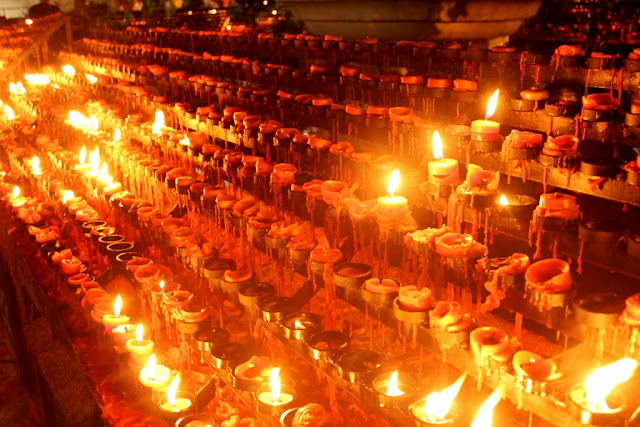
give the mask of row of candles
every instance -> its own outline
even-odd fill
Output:
[[[385,196],[378,201],[383,203],[381,204],[392,206],[397,205],[401,205],[401,206],[406,204],[406,198],[402,198],[398,196],[394,196],[394,191],[393,186],[390,186],[390,196]],[[392,386],[393,382],[391,380],[387,392],[391,397],[399,392]],[[434,176],[438,175],[439,176],[444,175],[440,173],[434,173]],[[430,169],[437,170],[437,164],[436,167],[430,167]],[[494,396],[491,400],[497,400]],[[393,374],[390,379],[390,381],[393,377]],[[398,175],[394,173],[396,176]]]

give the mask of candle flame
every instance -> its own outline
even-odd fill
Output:
[[[69,112],[69,123],[75,128],[85,128],[90,126],[92,122],[81,113],[77,111],[73,110]]]
[[[28,25],[29,26],[33,24],[33,20],[28,18],[25,21],[26,25]]]
[[[38,156],[36,155],[34,155],[32,159],[32,170],[34,175],[41,175],[42,173],[41,169],[40,168],[40,160]]]
[[[142,344],[144,340],[144,334],[143,325],[141,324],[139,324],[136,329],[136,339],[138,343],[138,344],[142,345]]]
[[[91,175],[97,177],[99,173],[100,167],[100,156],[99,147],[95,147],[97,148],[92,152],[91,151],[89,155],[90,173]]]
[[[151,354],[151,355],[148,360],[146,367],[149,371],[153,370],[156,365],[156,358],[154,354]]]
[[[178,373],[174,379],[169,387],[167,394],[167,402],[175,408],[176,406],[176,396],[177,392],[180,382],[180,374]]]
[[[87,151],[86,146],[83,146],[80,151],[79,154],[79,159],[78,163],[81,164],[86,164],[86,153]]]
[[[500,205],[507,206],[509,205],[507,197],[503,194],[500,198],[499,201]]]
[[[17,92],[18,91],[18,87],[16,83],[12,82],[10,82],[9,85],[9,92],[12,94]]]
[[[36,85],[46,85],[50,84],[50,79],[48,75],[40,73],[36,73],[32,74],[25,73],[25,79],[28,83]]]
[[[281,388],[279,376],[280,368],[273,368],[270,372],[270,382],[272,398],[274,403],[280,402]]]
[[[294,322],[294,329],[298,330],[299,329],[305,329],[304,325],[300,322],[300,321],[296,320]]]
[[[96,83],[98,79],[94,75],[86,73],[85,75],[87,79],[90,83],[92,85]]]
[[[69,75],[74,76],[76,72],[74,67],[71,65],[67,64],[63,66],[62,65],[62,70],[65,74]]]
[[[72,190],[68,190],[63,194],[63,198],[62,200],[63,204],[65,204],[70,200],[74,198],[75,196],[74,192]]]
[[[161,130],[165,125],[165,119],[164,114],[161,110],[157,110],[155,113],[155,120],[152,127],[152,133],[155,135],[159,135],[161,134]]]
[[[114,142],[117,142],[121,140],[121,132],[119,128],[116,128],[114,132]]]
[[[90,119],[91,127],[94,131],[97,131],[99,128],[99,123],[97,118],[95,115],[91,115]]]
[[[106,162],[103,162],[102,166],[99,171],[98,176],[98,180],[104,183],[109,186],[113,185],[114,184],[113,179],[109,174],[108,172],[108,168]]]
[[[397,169],[392,172],[392,173],[389,180],[387,191],[390,196],[393,197],[398,188],[398,187],[400,183],[400,173],[398,169]]]
[[[7,115],[8,120],[12,120],[15,118],[15,114],[13,110],[10,106],[6,105],[4,106],[6,117]]]
[[[433,156],[435,160],[440,160],[444,158],[443,151],[443,146],[441,138],[437,129],[434,133],[433,138]]]
[[[122,305],[122,301],[121,296],[122,295],[118,294],[114,306],[114,313],[115,317],[119,317],[121,312]]]
[[[605,399],[616,386],[630,379],[638,365],[636,360],[629,358],[624,358],[615,362],[595,370],[586,378],[584,386],[586,391],[586,398],[589,409],[600,411],[606,411],[610,409]]]
[[[485,116],[485,120],[489,120],[494,114],[496,110],[499,94],[499,89],[496,89],[496,90],[491,97],[487,105],[486,113]]]
[[[165,283],[162,279],[159,283],[159,287],[160,287],[162,291],[164,291],[165,285]]]
[[[432,420],[439,421],[443,421],[449,412],[454,401],[457,396],[466,377],[466,374],[461,375],[457,381],[442,391],[430,393],[426,398],[424,412]]]
[[[13,189],[13,190],[12,194],[14,198],[16,198],[20,196],[21,192],[20,188],[16,185],[15,185]]]
[[[404,391],[400,390],[398,386],[398,371],[394,371],[391,375],[388,382],[386,394],[388,396],[401,396],[405,394]]]
[[[495,407],[502,398],[502,392],[500,388],[496,388],[492,393],[482,405],[475,419],[472,423],[470,427],[491,427],[493,419],[493,412]]]
[[[179,144],[185,146],[189,147],[190,145],[190,140],[186,134],[184,137],[184,138],[179,141]]]

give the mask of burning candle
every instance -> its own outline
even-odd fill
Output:
[[[431,425],[435,425],[448,424],[452,423],[454,416],[451,412],[453,402],[457,396],[466,377],[464,373],[456,382],[440,392],[432,392],[426,397],[415,402],[411,406],[410,411],[412,415],[419,423]]]
[[[144,332],[143,325],[139,324],[136,329],[136,339],[129,339],[126,343],[126,347],[129,353],[129,359],[131,363],[141,366],[146,364],[154,349],[154,342],[149,339],[144,339]]]
[[[416,385],[414,380],[406,375],[400,376],[397,370],[396,371],[384,373],[375,378],[372,383],[373,389],[378,393],[378,403],[380,407],[400,407],[404,405],[408,396],[415,391]]]
[[[75,68],[71,65],[67,64],[63,66],[62,67],[62,71],[67,75],[74,76],[76,73]]]
[[[489,120],[494,114],[496,109],[499,93],[499,88],[493,94],[488,102],[485,116],[485,120],[473,120],[471,128],[472,134],[477,140],[484,141],[493,141],[500,138],[499,132],[500,130],[500,124],[495,121]]]
[[[32,168],[32,172],[34,176],[38,176],[42,175],[42,172],[40,166],[40,160],[38,156],[34,155],[32,159],[32,165],[31,163]]]
[[[11,121],[15,119],[15,114],[13,110],[9,105],[5,105],[4,107],[5,113],[7,117],[8,120]]]
[[[86,173],[90,171],[90,165],[86,163],[86,155],[87,151],[86,146],[83,146],[79,152],[78,163],[79,164],[75,165],[74,169],[80,173]],[[70,116],[71,118],[71,114],[70,112]]]
[[[9,200],[10,203],[13,208],[18,208],[22,206],[26,203],[26,198],[21,196],[20,197],[21,191],[20,189],[16,184],[13,189],[12,196]]]
[[[444,158],[442,141],[438,131],[435,131],[433,137],[433,155],[435,160],[428,163],[429,182],[438,185],[448,185],[459,181],[458,164],[457,160]]]
[[[582,424],[607,425],[617,425],[624,419],[623,398],[619,393],[614,393],[614,389],[620,384],[629,380],[638,366],[636,359],[624,358],[612,363],[594,370],[586,379],[584,383],[576,386],[569,391],[569,410]]]
[[[169,368],[163,365],[157,364],[155,355],[151,354],[147,364],[140,372],[138,376],[139,381],[146,387],[150,388],[156,391],[162,389],[168,385],[171,378],[171,372]]]
[[[173,423],[178,419],[190,413],[194,412],[195,408],[194,406],[195,396],[191,393],[183,391],[177,391],[180,383],[180,374],[177,374],[171,383],[167,392],[158,402],[159,408],[166,421]]]
[[[493,420],[493,412],[496,405],[498,404],[502,397],[502,392],[500,388],[496,388],[482,405],[475,419],[472,423],[470,427],[491,427]]]
[[[105,314],[103,317],[103,324],[105,328],[105,334],[110,335],[113,328],[119,325],[126,324],[130,322],[130,317],[125,315],[121,315],[122,304],[122,300],[119,293],[114,304],[114,314]]]
[[[512,218],[517,218],[530,220],[532,216],[533,212],[537,205],[536,200],[531,197],[524,195],[506,195],[502,194],[499,198],[496,199],[495,208],[497,213],[503,217]]]
[[[152,134],[155,135],[162,135],[162,130],[165,126],[165,119],[164,114],[161,110],[157,110],[155,113],[154,122],[152,126]]]
[[[388,228],[395,227],[402,224],[409,219],[412,221],[408,204],[408,200],[404,197],[395,195],[400,183],[400,172],[396,168],[391,175],[387,189],[388,195],[377,198],[376,215],[376,220],[379,226]]]
[[[273,415],[280,414],[285,410],[294,402],[295,392],[291,387],[281,385],[279,376],[280,368],[273,368],[270,372],[269,386],[264,386],[258,389],[256,393],[259,411]]]

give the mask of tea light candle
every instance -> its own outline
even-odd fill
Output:
[[[416,390],[416,385],[414,380],[406,375],[400,376],[398,371],[395,371],[384,373],[375,378],[372,385],[378,396],[378,403],[380,407],[399,407],[404,406],[407,397]]]
[[[169,383],[171,379],[171,372],[169,368],[163,365],[157,364],[155,355],[151,354],[147,364],[140,372],[138,376],[139,381],[146,387],[156,391],[165,388]]]
[[[130,317],[125,315],[121,315],[122,303],[122,299],[119,293],[114,304],[114,314],[105,314],[102,319],[105,330],[105,334],[111,336],[111,332],[116,326],[129,323],[130,321]]]
[[[531,197],[524,195],[503,195],[496,199],[495,206],[496,212],[503,217],[514,218],[531,219],[533,212],[537,205],[536,200]]]
[[[459,392],[467,374],[463,374],[455,383],[445,389],[441,392],[431,392],[428,396],[413,403],[410,408],[410,412],[419,425],[442,425],[451,424],[455,417],[451,410],[452,405]]]
[[[115,327],[111,331],[114,342],[116,347],[120,348],[124,347],[127,341],[134,338],[136,333],[135,326],[132,324],[126,323],[128,324],[122,324]]]
[[[406,198],[399,196],[395,196],[395,192],[396,192],[400,182],[400,175],[399,170],[395,169],[390,178],[387,190],[388,195],[377,198],[378,207],[389,210],[394,211],[403,211],[408,209],[408,202]]]
[[[136,339],[129,339],[126,343],[126,347],[129,352],[129,361],[136,365],[145,365],[148,361],[148,359],[153,352],[155,346],[153,341],[149,339],[144,339],[143,325],[139,324],[136,329]]]
[[[166,395],[159,400],[159,407],[169,418],[173,419],[188,411],[193,406],[194,400],[190,394],[182,392],[178,392],[178,388],[180,383],[180,374],[177,374],[170,385]]]
[[[471,127],[472,135],[476,136],[476,139],[484,141],[493,139],[499,137],[500,125],[497,121],[488,120],[494,115],[496,109],[499,93],[499,89],[497,89],[491,97],[488,103],[485,116],[485,120],[473,120]]]
[[[272,415],[280,414],[290,406],[294,400],[295,394],[294,390],[290,387],[281,385],[279,376],[280,368],[273,368],[270,373],[270,378],[269,387],[262,387],[258,389],[256,393],[259,411]]]
[[[433,155],[435,160],[428,163],[428,176],[429,182],[438,185],[447,185],[455,183],[459,180],[458,160],[444,158],[442,141],[438,131],[435,131],[433,137]]]
[[[86,146],[83,146],[79,153],[78,162],[78,164],[74,166],[74,169],[78,172],[82,174],[88,173],[91,169],[91,168],[90,164],[86,163],[86,153],[87,151]]]
[[[15,185],[12,193],[12,197],[9,200],[10,205],[15,209],[16,209],[22,206],[26,203],[26,198],[21,196],[20,195],[21,191],[19,187]]]

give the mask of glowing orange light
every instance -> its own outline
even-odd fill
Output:
[[[75,68],[71,65],[67,64],[63,66],[62,65],[62,70],[65,74],[73,76],[76,74]]]
[[[274,404],[280,402],[281,388],[279,376],[280,368],[273,368],[270,373],[270,381],[271,393]]]
[[[33,20],[28,18],[25,21],[26,25],[28,25],[29,26],[33,24]]]
[[[85,76],[92,86],[94,84],[99,80],[94,75],[86,73]]]
[[[122,304],[122,300],[120,294],[118,294],[114,306],[114,313],[115,317],[119,317],[119,316],[121,312]]]
[[[499,200],[499,203],[504,206],[508,206],[508,201],[507,197],[503,194],[503,196],[502,194]]]
[[[441,392],[433,392],[426,397],[424,410],[425,414],[430,420],[437,421],[442,421],[446,419],[446,417],[450,410],[454,400],[457,396],[466,377],[465,373],[454,383]]]
[[[20,196],[21,192],[20,188],[16,185],[15,185],[13,189],[13,190],[12,194],[14,198],[16,198]]]
[[[167,394],[167,402],[175,408],[177,403],[176,398],[177,391],[180,383],[180,374],[178,373],[174,379],[169,387]]]
[[[136,329],[136,339],[138,343],[138,344],[142,345],[142,344],[144,340],[144,334],[143,325],[141,324],[139,324]]]
[[[499,89],[496,89],[496,90],[491,97],[487,105],[486,113],[485,116],[485,120],[489,120],[494,114],[496,110],[499,94]]]
[[[434,133],[433,138],[433,153],[434,159],[439,160],[443,159],[444,158],[443,151],[443,146],[441,138],[437,129]]]
[[[388,194],[392,197],[393,197],[397,190],[399,186],[400,182],[400,173],[398,169],[397,169],[392,172],[392,173],[390,177],[387,189]]]
[[[391,375],[387,386],[387,390],[385,394],[388,396],[401,396],[405,394],[405,392],[399,389],[398,382],[398,371],[394,371]]]
[[[584,386],[586,391],[586,398],[589,409],[596,411],[609,411],[610,409],[606,401],[606,398],[616,386],[630,379],[638,364],[636,360],[629,358],[624,358],[615,362],[595,370],[586,378]]]
[[[15,118],[15,114],[13,110],[10,106],[6,105],[4,106],[6,117],[7,115],[8,120],[12,120]]]
[[[474,421],[472,422],[471,427],[491,427],[493,420],[493,412],[496,405],[498,404],[502,397],[502,392],[500,388],[496,389],[493,392],[482,405]]]
[[[42,173],[41,169],[40,168],[40,160],[38,156],[36,155],[34,155],[32,159],[32,170],[34,175],[41,175]]]
[[[164,114],[161,110],[157,110],[155,113],[155,119],[152,128],[152,133],[155,135],[159,135],[161,134],[161,130],[165,125],[165,119]]]

